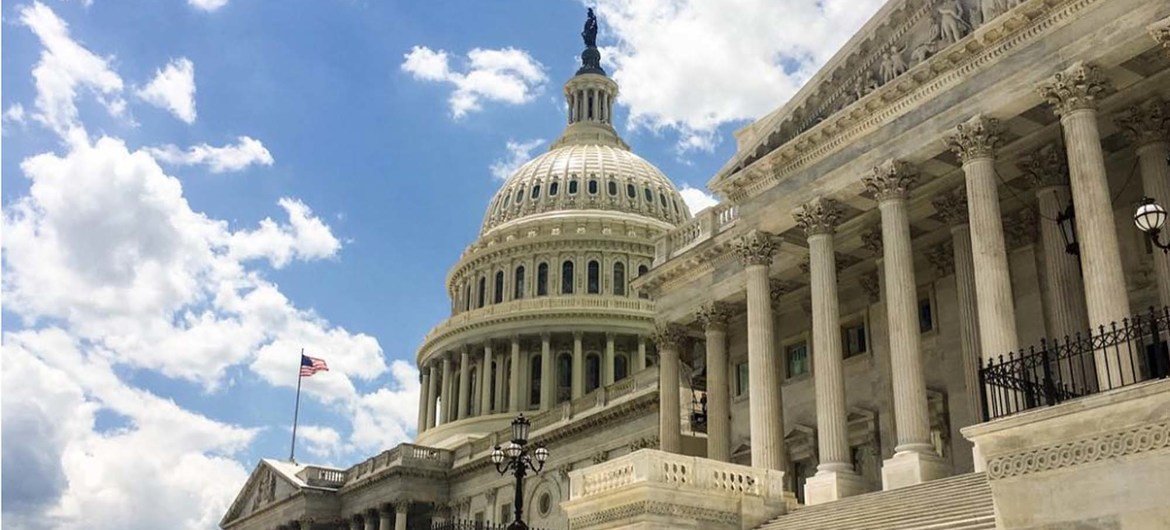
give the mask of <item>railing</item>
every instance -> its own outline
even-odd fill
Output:
[[[571,472],[570,477],[570,499],[576,499],[601,494],[637,483],[655,483],[681,489],[722,494],[745,495],[780,499],[783,495],[783,473],[779,471],[756,468],[694,457],[690,457],[656,450],[643,449],[607,462]]]
[[[1170,375],[1170,306],[1159,309],[1150,308],[1149,312],[1099,327],[1097,331],[1058,339],[1042,339],[1040,345],[989,360],[979,371],[984,421],[1007,416],[1038,407],[1052,405],[1080,397]]]
[[[315,466],[307,466],[297,474],[307,484],[311,486],[334,488],[342,486],[345,482],[346,476],[346,472],[342,470]]]
[[[452,521],[434,521],[431,525],[431,530],[507,530],[511,523],[494,523],[481,521],[461,520],[454,520]],[[534,527],[525,527],[531,530],[541,530]]]
[[[448,450],[403,443],[355,465],[344,471],[344,481],[349,482],[368,476],[390,467],[403,466],[421,469],[441,470],[449,468],[453,461],[453,454]]]
[[[676,227],[656,241],[655,264],[661,263],[688,250],[694,246],[713,237],[729,228],[738,218],[738,210],[736,206],[730,203],[722,203],[697,213],[695,217]]]

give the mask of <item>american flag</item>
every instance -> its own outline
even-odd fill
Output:
[[[300,377],[308,377],[313,375],[319,371],[328,371],[329,369],[325,361],[321,359],[307,356],[302,354],[301,358]]]

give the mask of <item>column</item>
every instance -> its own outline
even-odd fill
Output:
[[[444,424],[450,422],[452,418],[452,409],[451,405],[453,401],[451,389],[452,384],[451,357],[450,352],[444,352],[442,362],[442,388],[443,412],[441,422]]]
[[[392,530],[392,522],[393,514],[391,506],[385,505],[379,511],[379,523],[378,530]]]
[[[469,397],[470,383],[470,372],[471,358],[469,346],[465,345],[461,348],[460,361],[460,374],[458,396],[457,419],[466,419],[469,415],[470,401]]]
[[[520,411],[520,381],[521,369],[520,356],[521,356],[519,336],[513,335],[511,339],[511,368],[509,390],[509,413],[516,413]]]
[[[707,422],[707,458],[723,462],[730,462],[730,396],[726,339],[727,333],[727,322],[731,315],[731,308],[727,303],[715,302],[701,307],[696,316],[704,330],[706,346]]]
[[[505,367],[507,361],[508,353],[500,353],[495,355],[496,359],[496,371],[495,375],[496,385],[496,404],[495,409],[497,413],[503,413],[507,411],[507,404],[505,388],[509,383]]]
[[[551,352],[551,334],[546,332],[541,334],[541,410],[547,410],[553,406],[555,398],[556,382],[554,374],[554,363]]]
[[[647,366],[646,353],[646,340],[644,336],[639,336],[638,339],[637,351],[634,364],[636,372],[644,370]]]
[[[845,388],[843,370],[843,356],[834,243],[835,230],[841,220],[842,210],[836,200],[820,198],[804,205],[793,215],[797,224],[806,232],[809,248],[809,267],[812,314],[812,346],[819,463],[816,475],[806,481],[805,503],[812,505],[832,501],[865,492],[867,488],[864,479],[854,472],[848,438]]]
[[[428,425],[427,415],[428,409],[428,403],[430,395],[430,388],[429,381],[430,377],[427,368],[420,369],[420,390],[417,422],[416,427],[417,434],[421,434],[427,429]]]
[[[1097,120],[1098,99],[1107,89],[1107,82],[1097,66],[1078,61],[1066,70],[1058,73],[1039,88],[1040,93],[1054,108],[1061,121],[1069,162],[1070,184],[1076,211],[1076,225],[1089,323],[1092,328],[1119,323],[1130,315],[1127,287],[1125,282]],[[1096,364],[1098,381],[1102,388],[1116,387],[1134,381],[1132,368],[1128,363],[1108,362],[1101,356]]]
[[[1167,161],[1170,153],[1170,116],[1167,112],[1166,105],[1161,99],[1155,98],[1125,110],[1116,118],[1116,123],[1126,134],[1135,147],[1139,162],[1144,194],[1164,207],[1170,207],[1170,165]],[[1170,254],[1154,250],[1153,255],[1155,276],[1157,281],[1160,306],[1170,306]]]
[[[365,530],[378,530],[378,514],[377,510],[367,510],[363,513],[364,527]]]
[[[394,526],[394,530],[407,530],[407,520],[410,505],[409,501],[399,501],[394,504],[395,521]]]
[[[612,333],[606,333],[606,347],[604,355],[602,370],[602,386],[606,386],[613,384],[615,377],[614,368],[615,346],[615,335]]]
[[[659,349],[659,426],[660,449],[666,452],[681,453],[681,427],[679,358],[684,334],[680,327],[668,324],[657,329],[653,337]]]
[[[492,407],[491,394],[492,372],[492,361],[493,355],[491,341],[487,340],[484,344],[484,353],[481,366],[480,401],[480,415],[487,415],[491,413]]]
[[[916,174],[907,162],[891,160],[873,169],[873,175],[864,179],[864,184],[877,200],[881,214],[886,303],[897,443],[894,456],[883,463],[883,489],[887,490],[920,483],[948,475],[945,462],[934,452],[931,444],[925,380],[922,365],[917,308],[916,285],[910,235],[907,202],[909,190],[916,181]]]
[[[959,329],[968,411],[973,421],[982,421],[982,395],[978,380],[978,372],[981,367],[982,354],[980,346],[976,289],[970,225],[968,221],[968,207],[967,194],[964,187],[954,191],[942,193],[933,199],[934,208],[944,222],[950,226],[953,258],[952,262],[955,277],[959,318]]]
[[[438,365],[433,361],[429,363],[429,373],[427,393],[426,429],[430,429],[436,426],[437,416],[437,409],[438,387],[440,375]]]
[[[787,456],[784,437],[783,414],[778,362],[775,350],[769,279],[769,267],[778,245],[770,233],[753,231],[734,242],[734,249],[744,268],[747,303],[749,382],[749,412],[752,467],[784,471],[787,467]]]
[[[584,370],[583,337],[581,332],[574,332],[573,337],[573,341],[571,391],[571,397],[575,399],[583,395],[584,387]]]
[[[1046,281],[1043,295],[1047,321],[1050,327],[1048,331],[1051,336],[1062,338],[1089,330],[1083,287],[1077,257],[1067,251],[1065,241],[1059,226],[1055,221],[1072,202],[1069,186],[1067,158],[1064,152],[1055,145],[1049,145],[1035,152],[1025,155],[1017,165],[1035,185],[1039,212],[1043,220],[1040,224],[1041,243],[1044,250],[1044,272]]]

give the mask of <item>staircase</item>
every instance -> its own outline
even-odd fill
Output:
[[[989,483],[984,473],[972,473],[889,491],[870,493],[818,505],[799,507],[760,526],[758,530],[992,530],[996,528],[994,508]]]

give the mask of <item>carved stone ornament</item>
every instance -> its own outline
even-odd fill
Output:
[[[758,265],[769,266],[779,246],[772,234],[760,231],[752,231],[733,242],[733,250],[743,266]]]
[[[728,322],[733,313],[731,305],[723,302],[712,302],[701,307],[696,313],[696,319],[705,330],[725,330]]]
[[[877,225],[866,231],[861,234],[861,239],[862,247],[875,256],[881,257],[883,254],[883,243],[881,226]]]
[[[873,168],[872,176],[863,177],[863,183],[867,191],[873,195],[879,202],[894,199],[904,199],[908,197],[909,191],[917,181],[917,172],[910,163],[901,160],[891,159],[880,165]]]
[[[954,258],[953,247],[951,243],[946,242],[932,246],[928,251],[926,258],[936,273],[939,278],[944,277],[949,275],[954,272]]]
[[[630,451],[633,452],[639,450],[648,448],[653,449],[657,448],[659,445],[659,439],[656,435],[638,439],[630,443]]]
[[[965,17],[963,6],[959,0],[940,0],[937,6],[937,10],[939,23],[939,36],[944,42],[951,44],[959,41],[968,33],[972,30],[972,26]]]
[[[1038,226],[1036,212],[1031,208],[1025,208],[1006,220],[1004,227],[1007,244],[1009,248],[1018,248],[1031,244],[1035,242],[1038,234]]]
[[[793,215],[797,225],[804,230],[808,237],[823,234],[833,234],[840,223],[843,213],[840,203],[834,199],[824,198],[818,198],[799,207]]]
[[[783,296],[795,291],[801,287],[799,283],[787,280],[771,279],[769,280],[770,298],[773,303],[776,303]]]
[[[1078,110],[1089,109],[1096,109],[1100,98],[1108,92],[1109,85],[1099,67],[1091,63],[1077,62],[1065,70],[1057,73],[1039,87],[1039,93],[1053,108],[1054,112],[1059,116]]]
[[[867,295],[869,303],[876,303],[880,301],[880,278],[877,270],[861,275],[858,279],[860,286]]]
[[[659,324],[650,335],[650,339],[661,349],[672,348],[677,351],[681,349],[683,342],[686,337],[684,330],[676,324],[667,323],[665,324]]]
[[[1156,22],[1148,28],[1151,35],[1156,42],[1162,45],[1164,51],[1170,56],[1170,17],[1169,17],[1160,21]]]
[[[602,450],[596,453],[592,456],[592,463],[595,465],[603,463],[609,460],[609,456],[607,451]]]
[[[1069,171],[1066,153],[1057,144],[1048,144],[1035,151],[1023,155],[1016,165],[1037,188],[1045,188],[1055,186],[1069,186]]]
[[[1170,136],[1170,113],[1167,113],[1165,102],[1158,98],[1154,98],[1130,107],[1120,112],[1115,118],[1115,122],[1129,140],[1139,147],[1153,143],[1166,141]]]
[[[932,198],[932,203],[939,217],[949,226],[956,226],[968,223],[968,208],[967,197],[965,188],[958,189],[938,194]]]
[[[998,119],[991,118],[981,115],[976,115],[966,122],[957,125],[954,133],[946,138],[946,145],[959,156],[960,160],[964,163],[983,158],[994,158],[995,150],[1003,144],[1002,127]]]

